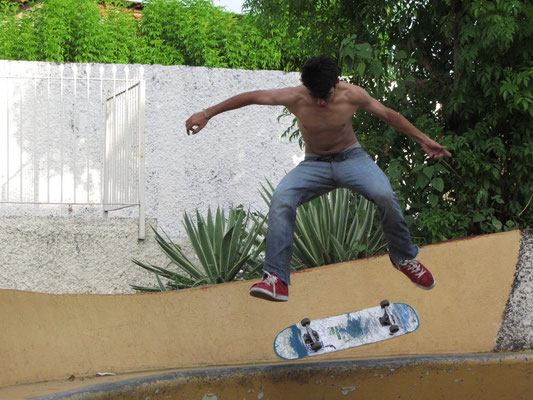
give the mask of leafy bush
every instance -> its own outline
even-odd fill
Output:
[[[436,161],[428,158],[418,144],[368,113],[358,111],[353,121],[354,130],[363,146],[387,174],[404,208],[413,236],[422,244],[458,237],[533,226],[533,182],[530,171],[533,160],[533,137],[531,127],[533,112],[533,24],[533,3],[526,1],[512,0],[424,1],[410,0],[398,2],[371,0],[352,1],[332,2],[328,1],[304,2],[297,0],[247,0],[246,3],[264,24],[288,26],[288,43],[294,40],[307,44],[307,37],[297,33],[310,28],[315,38],[296,57],[304,57],[310,50],[336,56],[343,72],[350,82],[363,87],[374,97],[403,115],[430,137],[446,145],[454,157]],[[287,136],[300,137],[295,129],[285,132]],[[293,12],[301,7],[302,13]]]
[[[384,42],[358,43],[357,38],[346,38],[340,57],[344,66],[352,72],[352,82],[368,89],[372,95],[403,114],[429,136],[445,144],[453,155],[453,159],[429,160],[417,144],[394,131],[373,116],[363,113],[356,114],[354,126],[362,143],[389,175],[410,217],[414,234],[429,242],[469,235],[527,227],[533,224],[531,164],[533,159],[533,139],[530,120],[533,115],[533,71],[531,43],[533,32],[530,22],[533,15],[533,5],[527,2],[513,1],[484,2],[472,0],[464,2],[421,3],[409,9],[400,7],[390,10],[392,23],[381,25],[379,29]],[[416,17],[416,21],[409,30],[394,21],[400,15]]]
[[[260,32],[251,16],[245,15],[237,17],[206,0],[154,0],[144,3],[142,17],[138,20],[127,7],[128,3],[119,1],[75,0],[48,0],[31,2],[31,8],[18,15],[18,3],[0,2],[0,59],[65,62],[128,63],[175,65],[180,64],[201,66],[252,69],[275,69],[280,67],[281,52],[279,40],[271,35]],[[98,3],[104,3],[104,9],[99,8]]]
[[[149,57],[151,62],[161,64],[182,64],[212,67],[243,68],[268,68],[279,64],[279,51],[270,39],[262,37],[249,16],[243,16],[239,18],[216,7],[209,1],[205,0],[169,2],[165,0],[155,0],[146,4],[143,11],[142,28],[143,35],[151,46]]]
[[[189,239],[199,260],[201,267],[197,265],[185,255],[181,246],[174,243],[168,236],[164,237],[154,229],[157,243],[170,261],[166,268],[160,267],[137,260],[132,260],[135,264],[155,274],[160,288],[151,288],[132,286],[135,290],[144,291],[164,291],[168,289],[173,290],[253,278],[260,276],[262,269],[262,259],[260,255],[264,250],[264,243],[263,232],[264,218],[256,216],[239,208],[231,209],[227,219],[224,210],[218,208],[214,216],[210,208],[205,219],[196,210],[196,224],[186,212],[184,216],[184,225]],[[161,277],[168,280],[165,286],[161,280]]]
[[[132,54],[143,47],[137,34],[138,24],[132,13],[120,7],[118,2],[109,1],[103,14],[95,0],[79,0],[75,1],[59,0],[48,0],[44,2],[31,2],[31,8],[18,15],[15,11],[17,5],[7,2],[0,3],[0,58],[21,60],[65,62],[133,62],[139,58]]]

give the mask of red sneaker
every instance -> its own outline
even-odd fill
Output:
[[[431,289],[435,286],[436,282],[432,274],[419,260],[414,259],[404,261],[397,265],[393,262],[392,265],[403,273],[417,286],[423,289],[427,290]]]
[[[265,271],[265,275],[262,281],[253,285],[250,289],[249,292],[251,296],[256,297],[267,300],[274,301],[288,301],[288,286],[283,283],[276,274],[271,274]]]

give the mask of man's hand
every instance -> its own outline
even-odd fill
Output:
[[[205,127],[208,122],[208,119],[204,116],[203,112],[198,112],[194,114],[186,121],[186,129],[187,135],[194,134],[192,135],[196,134]]]
[[[429,138],[425,138],[424,142],[420,143],[424,151],[431,157],[438,159],[445,155],[452,158],[452,154],[446,149],[446,147],[433,140]]]

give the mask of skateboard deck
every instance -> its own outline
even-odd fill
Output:
[[[274,340],[274,351],[279,358],[291,360],[328,353],[394,338],[415,331],[419,326],[419,319],[415,310],[406,303],[394,303],[384,300],[379,306],[362,310],[316,320],[306,319],[281,331]]]

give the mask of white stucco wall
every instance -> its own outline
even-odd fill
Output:
[[[275,184],[304,157],[296,143],[280,139],[280,135],[292,121],[287,118],[278,123],[277,118],[282,111],[282,107],[251,106],[214,117],[198,135],[186,136],[184,122],[193,113],[240,92],[265,88],[277,88],[299,84],[299,74],[267,71],[251,71],[180,67],[154,67],[146,77],[147,85],[147,149],[147,192],[148,216],[157,219],[161,227],[174,236],[182,236],[183,232],[180,222],[184,211],[191,211],[195,208],[205,211],[208,206],[242,205],[266,211],[264,203],[259,194],[260,185],[268,179]]]
[[[304,157],[298,144],[279,137],[292,121],[288,118],[276,121],[282,111],[281,107],[252,106],[222,114],[212,119],[204,130],[195,136],[186,136],[185,121],[191,114],[243,91],[299,85],[299,74],[274,71],[250,71],[181,66],[128,66],[132,77],[142,67],[146,84],[146,217],[157,221],[158,226],[175,239],[183,241],[185,234],[182,224],[183,213],[199,209],[202,214],[210,207],[237,205],[267,211],[259,192],[261,185],[268,179],[275,184]],[[77,245],[78,255],[91,253],[91,257],[71,257],[69,245],[61,246],[62,237],[73,228],[77,233],[76,241],[84,239],[95,242],[101,224],[103,240],[113,242],[113,229],[122,230],[103,220],[101,207],[77,206],[70,209],[65,205],[0,204],[0,216],[4,230],[2,251],[11,256],[0,255],[0,288],[7,288],[53,292],[128,293],[130,284],[146,283],[147,273],[131,264],[125,239],[136,241],[133,236],[119,233],[122,251],[115,257],[112,246]],[[0,134],[6,136],[8,119],[11,129],[24,132],[25,147],[10,158],[16,161],[26,148],[49,146],[40,136],[40,132],[70,131],[86,136],[88,141],[94,141],[91,148],[99,149],[104,124],[102,110],[95,112],[86,104],[81,108],[64,106],[65,120],[60,122],[57,117],[34,112],[30,105],[22,112],[15,110],[6,111],[4,107],[14,107],[15,100],[0,95]],[[62,64],[35,62],[0,61],[0,75],[56,76]],[[43,263],[31,253],[38,254],[56,253],[61,273],[50,259]],[[136,208],[110,213],[110,218],[136,218]],[[37,176],[41,163],[24,162],[27,176]],[[138,279],[129,273],[116,273],[119,264],[138,272]],[[103,66],[107,77],[111,76],[112,65],[92,65],[90,70],[97,71]],[[154,251],[136,247],[138,243],[133,243],[136,254],[154,255]],[[72,65],[63,65],[65,76],[72,75]],[[83,219],[87,222],[88,235],[79,235],[83,227]],[[123,76],[124,65],[116,65],[118,78]],[[19,238],[28,231],[26,242],[23,249]],[[80,75],[86,70],[86,65],[76,65]],[[75,146],[64,136],[64,146]],[[53,136],[53,148],[59,145],[58,138]],[[32,90],[24,92],[24,99],[31,95]],[[98,173],[95,166],[94,177],[95,187]],[[76,156],[65,161],[74,164]],[[46,81],[38,80],[38,85],[46,85]],[[50,226],[41,218],[50,218]],[[57,95],[61,92],[57,88],[51,91]],[[38,235],[45,227],[46,234]],[[54,98],[48,101],[53,107]],[[86,273],[89,264],[92,272]],[[40,246],[37,251],[30,246]],[[76,281],[75,276],[84,276]]]
[[[0,217],[0,288],[52,293],[134,293],[130,285],[150,287],[157,287],[157,281],[154,275],[135,265],[132,258],[163,267],[167,265],[168,261],[157,245],[152,231],[148,231],[146,240],[138,241],[137,236],[137,222],[133,219],[94,219],[43,217]],[[148,221],[155,226],[157,221]]]
[[[181,237],[185,234],[181,224],[183,211],[190,212],[197,208],[203,213],[208,207],[240,205],[266,211],[258,191],[267,178],[274,184],[304,156],[297,144],[280,139],[280,135],[290,124],[290,117],[277,121],[282,107],[252,106],[222,114],[212,119],[204,130],[196,136],[186,136],[184,122],[191,114],[243,91],[299,85],[299,74],[274,71],[252,71],[180,66],[128,66],[132,77],[143,67],[146,84],[146,177],[147,217],[157,219],[159,226],[173,237]],[[102,107],[97,104],[90,106],[82,99],[77,101],[84,107],[65,107],[49,118],[41,112],[36,116],[32,109],[37,109],[29,99],[32,95],[31,88],[24,92],[25,109],[23,113],[15,109],[18,91],[9,99],[10,114],[0,112],[0,126],[5,128],[5,120],[9,114],[11,132],[19,129],[24,135],[25,149],[45,146],[38,132],[52,132],[53,148],[60,147],[59,138],[61,132],[66,164],[76,163],[68,148],[76,145],[67,138],[69,134],[87,135],[87,140],[92,141],[91,152],[100,150],[104,125]],[[100,217],[100,209],[92,207],[76,207],[70,213],[67,206],[21,206],[0,204],[0,216],[77,216],[87,218]],[[1,75],[56,76],[63,66],[65,78],[71,76],[73,65],[33,62],[0,61]],[[112,67],[117,67],[117,77],[124,77],[124,65],[109,65],[91,64],[92,75],[98,76],[99,67],[104,67],[104,77],[112,77]],[[50,104],[60,100],[59,81],[52,81]],[[135,209],[109,214],[115,217],[136,216]],[[77,65],[79,85],[83,84],[86,65]],[[64,94],[68,105],[68,96],[73,96],[73,89],[70,85]],[[15,154],[11,154],[12,163],[16,164],[19,150],[15,147]],[[95,162],[93,182],[98,186],[98,173]],[[91,90],[99,91],[98,83],[92,83]],[[37,80],[40,86],[46,85],[46,80]],[[86,89],[79,86],[77,96]],[[12,179],[12,186],[18,184],[18,179]],[[47,100],[41,98],[36,104]]]

